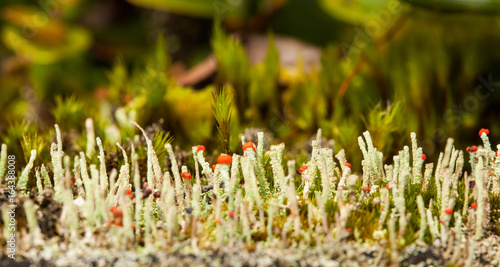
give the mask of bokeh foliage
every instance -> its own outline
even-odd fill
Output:
[[[371,131],[375,145],[387,155],[410,141],[406,138],[410,131],[416,131],[423,142],[425,153],[431,158],[444,147],[445,136],[453,136],[461,147],[470,142],[481,126],[490,128],[492,138],[499,137],[500,126],[493,124],[500,113],[494,106],[499,99],[498,92],[485,90],[485,81],[498,79],[500,24],[493,2],[487,13],[438,6],[436,11],[424,0],[414,5],[405,1],[353,1],[353,5],[332,1],[271,0],[219,2],[228,5],[225,12],[216,9],[212,1],[199,0],[198,11],[182,5],[181,1],[163,0],[152,6],[146,1],[130,1],[133,5],[108,1],[81,0],[50,8],[28,1],[6,1],[1,3],[3,37],[15,31],[22,34],[23,18],[32,19],[34,14],[46,14],[47,24],[30,27],[39,31],[33,38],[26,38],[27,44],[42,49],[28,51],[33,57],[27,58],[18,53],[21,48],[4,38],[0,51],[2,63],[0,110],[0,135],[18,157],[24,158],[28,149],[53,138],[52,125],[56,120],[65,131],[77,135],[85,130],[83,120],[88,117],[93,117],[97,134],[104,137],[106,146],[134,138],[134,128],[127,122],[132,119],[143,125],[157,124],[177,140],[183,150],[199,143],[218,150],[217,125],[211,106],[214,91],[225,88],[232,97],[229,152],[239,149],[239,135],[247,128],[262,128],[273,137],[273,143],[284,142],[298,150],[303,150],[318,127],[326,138],[335,140],[337,149],[346,148],[347,157],[358,163],[360,156],[356,138],[365,130]],[[292,68],[282,65],[283,56],[276,44],[283,33],[317,46],[322,58],[311,67],[299,58]],[[194,66],[212,52],[217,62],[216,73],[194,86],[180,86],[176,78],[176,70],[181,64],[186,68]],[[267,37],[264,60],[257,62],[248,56],[247,40],[255,32]],[[182,32],[182,22],[199,26],[209,24],[212,29],[205,40],[189,42],[191,34]],[[72,34],[88,43],[69,53],[58,45],[73,43]],[[89,20],[89,14],[102,15],[108,6],[118,7],[108,18]],[[85,139],[69,135],[66,140],[74,147],[85,148]],[[180,16],[180,23],[168,21],[165,16]],[[153,15],[158,16],[158,22],[149,18]],[[50,60],[38,59],[51,55]]]

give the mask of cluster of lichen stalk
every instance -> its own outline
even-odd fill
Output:
[[[45,165],[33,167],[37,152],[33,149],[29,162],[20,175],[17,190],[26,195],[29,174],[34,169],[38,194],[53,190],[55,200],[62,203],[59,232],[71,247],[88,246],[112,246],[133,249],[141,243],[148,252],[188,244],[193,250],[242,244],[252,244],[254,233],[261,233],[261,245],[272,246],[278,242],[292,243],[299,241],[309,245],[337,244],[346,237],[357,232],[346,228],[348,217],[365,201],[371,200],[380,207],[378,229],[373,232],[373,240],[388,240],[392,261],[398,261],[398,249],[411,216],[420,216],[419,240],[423,240],[428,227],[432,240],[439,240],[439,245],[451,248],[450,257],[454,263],[463,260],[463,255],[473,255],[475,241],[482,238],[488,225],[490,212],[488,192],[500,190],[500,157],[492,150],[486,133],[481,134],[484,145],[469,152],[472,172],[463,174],[464,152],[454,148],[451,138],[434,169],[433,163],[424,164],[425,158],[413,132],[411,136],[412,147],[405,146],[393,159],[393,164],[384,166],[382,153],[373,146],[370,133],[366,132],[358,140],[363,156],[361,175],[351,173],[351,164],[346,160],[344,150],[340,150],[334,157],[333,149],[321,147],[321,129],[313,142],[311,158],[297,171],[296,161],[287,161],[287,171],[283,167],[284,144],[274,145],[266,150],[263,144],[264,133],[259,133],[257,146],[250,145],[242,138],[245,149],[243,155],[233,154],[230,162],[221,162],[213,166],[206,161],[201,146],[194,146],[192,152],[195,166],[179,166],[171,145],[165,144],[171,167],[169,171],[160,165],[151,140],[139,125],[132,121],[143,133],[147,146],[147,187],[152,190],[145,195],[139,169],[138,156],[132,142],[130,155],[118,144],[125,161],[119,170],[106,171],[105,152],[100,139],[93,134],[92,120],[87,120],[88,149],[73,158],[64,155],[59,126],[55,125],[57,143],[51,143],[50,151],[52,159],[53,185]],[[22,249],[38,248],[53,241],[45,239],[36,220],[37,205],[27,199],[24,203],[29,232],[22,235]],[[425,204],[421,196],[417,196],[418,214],[411,214],[406,211],[405,198],[410,184],[421,184],[424,192],[434,182],[438,195]],[[462,210],[453,210],[458,193],[458,181],[465,178],[465,202]],[[339,207],[331,225],[325,209],[325,202],[334,200]],[[0,162],[0,177],[4,177],[7,147],[3,144]],[[462,220],[474,226],[474,237],[466,236]],[[100,165],[87,165],[87,158],[94,156],[97,146]],[[301,196],[297,195],[295,184],[296,174],[300,175],[303,191]],[[359,193],[356,201],[348,201],[353,192]],[[76,196],[70,184],[72,177],[77,188]],[[439,202],[439,216],[433,216],[433,211]],[[300,214],[300,207],[307,205],[307,214]],[[208,192],[203,192],[202,184],[211,186]],[[449,227],[452,216],[455,222],[453,229]],[[271,168],[265,168],[265,160],[269,160]],[[475,202],[467,203],[471,193]],[[279,232],[274,228],[281,221]],[[472,188],[468,187],[471,181],[476,185]],[[120,210],[119,219],[114,213]],[[133,187],[135,196],[130,198]],[[3,215],[8,214],[3,206]]]

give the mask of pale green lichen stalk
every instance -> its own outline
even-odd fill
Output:
[[[32,169],[34,165],[34,162],[36,158],[37,154],[36,150],[32,150],[31,153],[31,155],[28,163],[22,172],[17,185],[18,189],[22,192],[26,192],[27,190],[28,176]]]
[[[0,157],[0,185],[2,182],[6,172],[7,154],[7,146],[6,144],[2,144],[1,148]]]

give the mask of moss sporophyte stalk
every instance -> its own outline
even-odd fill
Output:
[[[161,162],[147,133],[137,122],[132,122],[143,135],[143,142],[116,143],[115,147],[103,145],[101,138],[87,132],[95,141],[87,141],[86,153],[69,151],[63,144],[61,129],[55,124],[56,141],[49,146],[52,163],[36,162],[37,150],[31,151],[31,156],[18,179],[17,187],[26,219],[19,227],[19,254],[33,251],[63,255],[71,248],[81,252],[110,246],[143,253],[158,251],[194,251],[220,249],[262,250],[287,246],[328,250],[340,252],[356,244],[378,244],[373,264],[398,263],[414,245],[423,248],[426,243],[444,251],[443,261],[451,266],[474,261],[477,252],[470,249],[498,233],[498,214],[500,158],[491,148],[486,128],[479,132],[483,145],[467,147],[465,153],[455,147],[453,139],[448,139],[445,150],[439,154],[437,165],[426,163],[427,157],[418,146],[416,135],[411,133],[411,148],[407,146],[384,163],[384,155],[375,148],[367,131],[358,139],[363,156],[361,173],[352,172],[352,165],[347,160],[343,148],[334,156],[333,149],[323,147],[319,130],[308,158],[297,161],[288,155],[284,143],[264,147],[262,133],[257,134],[257,145],[242,139],[242,154],[219,154],[200,145],[193,146],[188,158],[168,143],[163,146],[168,156]],[[43,201],[60,206],[61,214],[56,220],[57,237],[51,237],[41,228],[39,212],[44,210]],[[0,170],[5,174],[7,145],[2,145]],[[120,165],[110,165],[106,159],[111,152],[120,157]],[[10,222],[4,207],[2,211],[4,229]],[[87,131],[93,132],[90,119],[86,121]],[[141,158],[137,150],[145,148],[146,153]],[[9,235],[4,230],[1,238],[8,241]],[[464,168],[467,156],[471,170]],[[63,241],[68,247],[53,247]],[[216,156],[205,158],[206,152]]]

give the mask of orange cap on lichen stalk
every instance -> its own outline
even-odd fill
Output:
[[[231,164],[232,162],[232,156],[228,155],[223,153],[224,154],[219,155],[217,158],[217,163],[220,164]]]
[[[242,146],[242,150],[245,152],[248,149],[252,148],[254,151],[255,153],[256,151],[256,150],[255,146],[253,142],[247,142]]]
[[[223,183],[227,185],[229,184],[229,167],[233,160],[232,161],[232,156],[228,155],[223,153],[217,157],[217,162],[219,165],[219,169],[222,179]]]

